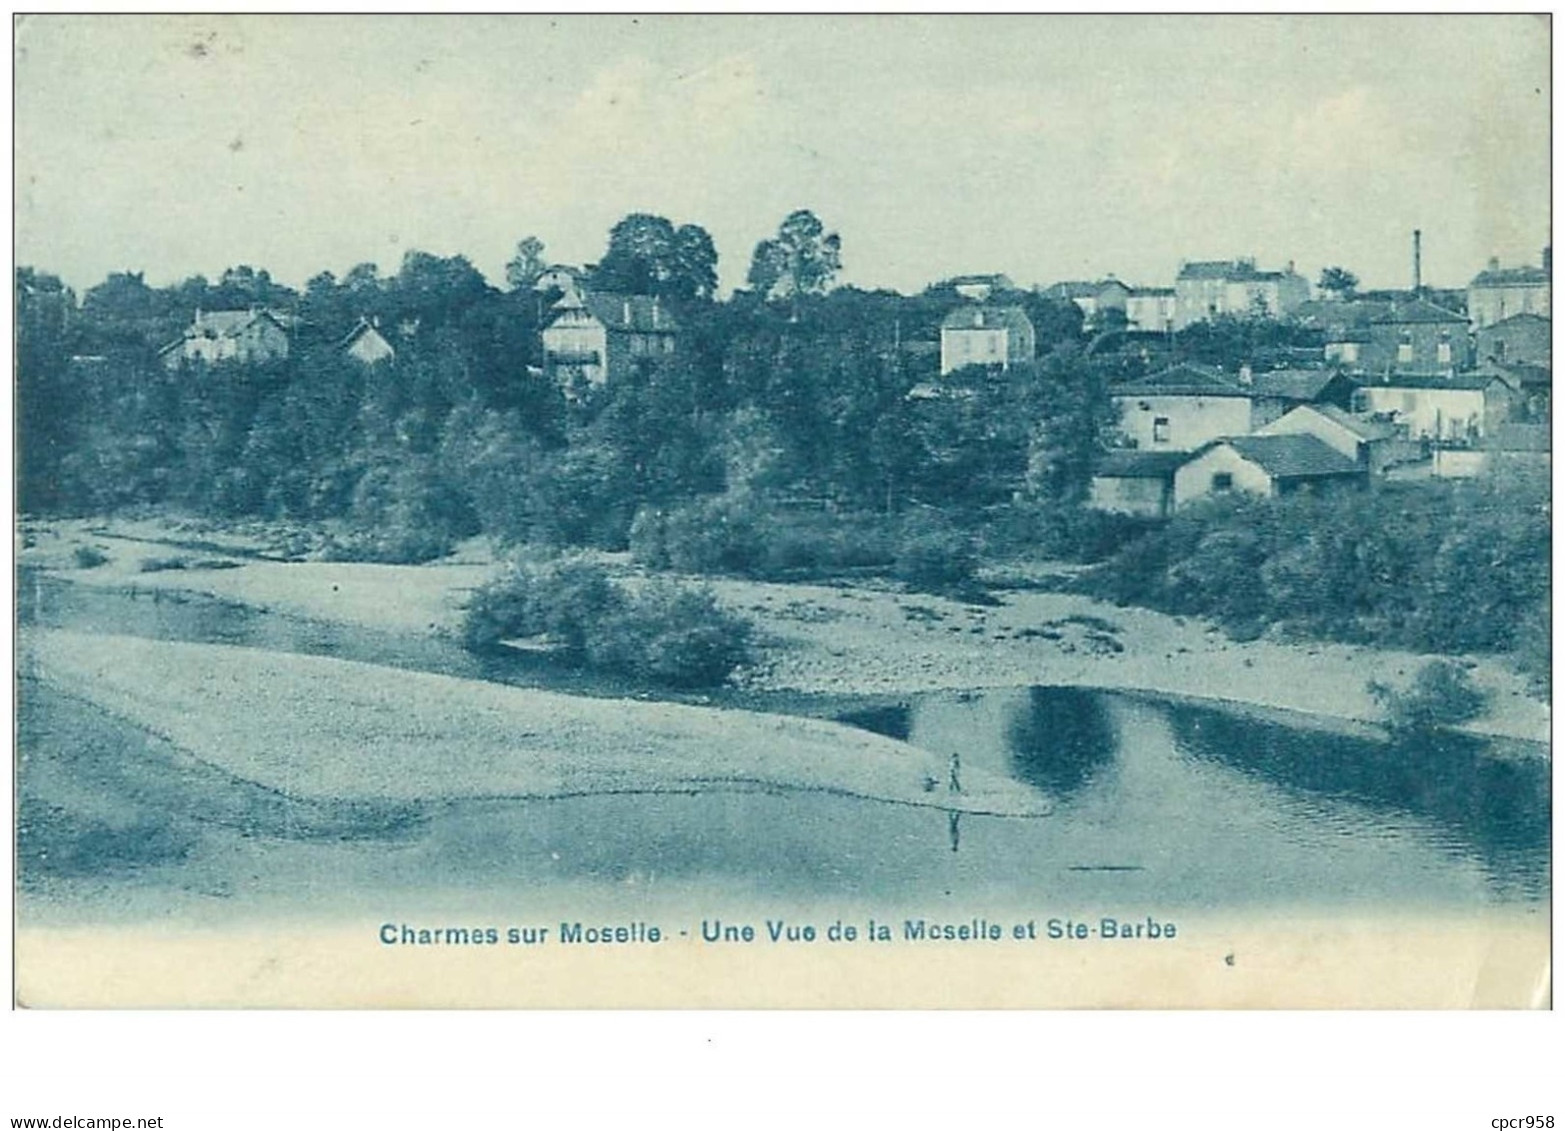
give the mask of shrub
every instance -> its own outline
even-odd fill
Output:
[[[189,560],[182,556],[175,556],[162,558],[148,558],[141,561],[138,567],[139,572],[146,573],[186,570],[190,565]]]
[[[1370,681],[1366,688],[1386,713],[1388,724],[1395,733],[1418,733],[1466,722],[1482,714],[1488,702],[1487,694],[1473,685],[1468,672],[1456,664],[1446,661],[1433,661],[1420,668],[1409,690],[1400,691],[1378,681]]]
[[[86,569],[95,568],[104,564],[110,560],[107,554],[95,547],[89,546],[78,546],[73,550],[72,557],[77,568]]]
[[[909,518],[905,523],[894,561],[894,573],[897,578],[915,589],[937,592],[957,590],[971,584],[977,567],[977,558],[972,537],[935,515],[917,515]]]
[[[651,568],[769,578],[828,573],[836,570],[889,565],[894,557],[894,541],[883,518],[865,514],[842,515],[817,511],[798,511],[746,491],[700,499],[669,511],[642,509],[632,526],[629,545],[634,560]]]
[[[723,610],[709,591],[685,589],[667,583],[651,585],[593,626],[588,638],[588,661],[595,666],[674,687],[698,687],[719,685],[748,658],[752,627],[744,620]]]
[[[998,509],[995,520],[984,532],[984,549],[987,555],[1001,556],[1024,555],[1082,563],[1094,563],[1106,559],[1156,526],[1151,520],[1061,503],[1043,502],[1039,503],[1020,503]]]
[[[464,645],[473,650],[491,649],[504,639],[546,636],[565,662],[617,673],[678,688],[720,685],[748,657],[752,630],[747,621],[723,610],[709,591],[688,589],[669,583],[653,583],[632,594],[615,584],[601,566],[575,558],[545,563],[518,563],[503,575],[473,593],[463,625]]]
[[[600,565],[573,557],[544,563],[516,562],[506,573],[476,590],[469,602],[463,627],[465,646],[478,651],[492,647],[501,640],[545,635],[573,660],[586,657],[591,629],[617,612],[625,599]]]

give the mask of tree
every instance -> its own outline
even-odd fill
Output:
[[[592,289],[611,292],[656,295],[684,302],[711,298],[717,286],[717,252],[709,234],[698,225],[688,224],[676,229],[672,222],[661,216],[637,213],[626,216],[611,229],[607,251],[592,274]]]
[[[826,233],[823,225],[811,210],[801,209],[790,214],[781,224],[776,238],[761,241],[755,248],[748,278],[749,285],[765,298],[786,298],[796,300],[800,295],[821,294],[828,288],[840,266],[841,239],[837,233]]]
[[[1353,297],[1360,281],[1356,275],[1341,266],[1330,266],[1323,269],[1317,283],[1318,289],[1335,298],[1346,299]]]
[[[518,242],[515,255],[506,265],[506,280],[508,288],[513,291],[529,291],[548,266],[543,257],[545,245],[537,236],[529,236]]]

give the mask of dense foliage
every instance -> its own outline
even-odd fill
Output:
[[[1236,498],[1182,511],[1170,522],[1129,543],[1086,580],[1089,590],[1107,599],[1214,618],[1239,636],[1255,636],[1265,630],[1442,653],[1515,652],[1523,667],[1538,680],[1547,679],[1547,630],[1549,612],[1550,524],[1547,480],[1543,476],[1495,481],[1385,485],[1344,502],[1340,497],[1295,494],[1275,499]]]
[[[473,594],[464,617],[464,638],[468,648],[483,652],[508,639],[540,638],[568,662],[675,687],[708,687],[720,684],[748,658],[752,630],[747,621],[720,608],[710,593],[656,581],[633,589],[612,580],[602,567],[583,560],[566,558],[544,563],[520,562]]]
[[[1546,484],[1386,487],[1352,500],[1234,500],[1185,512],[1163,527],[1091,512],[1081,506],[1101,444],[1117,423],[1106,388],[1181,357],[1235,368],[1319,344],[1318,333],[1266,319],[1222,318],[1151,341],[1031,290],[999,293],[990,302],[1023,307],[1037,332],[1037,361],[939,374],[940,320],[962,300],[948,281],[911,295],[832,285],[844,257],[843,240],[807,210],[797,210],[754,249],[747,290],[716,299],[717,250],[702,227],[638,212],[615,224],[600,262],[583,269],[587,287],[655,294],[682,327],[675,354],[575,396],[544,376],[540,332],[559,293],[534,290],[549,269],[541,240],[521,239],[499,290],[465,259],[409,251],[394,276],[364,263],[339,278],[322,271],[297,292],[249,266],[156,288],[134,272],[115,273],[78,298],[55,277],[25,266],[16,272],[19,504],[26,513],[100,514],[158,505],[212,517],[288,519],[324,530],[329,555],[386,562],[431,561],[478,532],[501,544],[626,550],[651,567],[778,578],[860,569],[880,570],[923,588],[960,592],[981,559],[1019,554],[1110,562],[1087,582],[1102,597],[1216,618],[1239,636],[1278,631],[1438,651],[1511,651],[1541,685],[1548,679],[1548,521]],[[196,310],[272,310],[289,326],[289,356],[259,364],[165,365],[158,348],[179,338]],[[396,355],[370,367],[344,353],[344,337],[364,320],[379,328]]]
[[[17,272],[22,509],[36,513],[104,513],[150,505],[221,517],[288,519],[330,527],[332,555],[378,561],[429,561],[479,531],[506,543],[625,549],[637,514],[666,515],[679,564],[768,572],[892,562],[899,519],[911,506],[958,511],[1005,502],[1021,491],[1079,494],[1107,407],[1104,379],[1082,351],[1080,311],[1024,291],[1000,298],[1025,306],[1037,326],[1041,361],[1002,372],[976,368],[951,376],[941,396],[909,397],[937,381],[939,321],[958,299],[946,286],[913,296],[831,287],[843,241],[802,209],[757,248],[757,289],[715,301],[717,251],[701,227],[637,213],[613,226],[602,261],[585,269],[588,288],[656,294],[683,327],[675,356],[575,397],[544,377],[539,333],[558,294],[533,289],[548,268],[541,240],[522,239],[497,290],[466,259],[409,251],[395,276],[361,264],[340,279],[324,271],[297,292],[248,267],[157,288],[136,273],[116,273],[78,299],[55,278],[27,268]],[[158,348],[177,340],[198,311],[269,309],[289,326],[289,356],[269,362],[165,365]],[[735,510],[765,544],[746,548],[737,529],[722,549],[699,548],[686,525]],[[375,326],[396,354],[370,367],[346,354],[343,338],[363,320]],[[817,517],[773,521],[805,508]]]

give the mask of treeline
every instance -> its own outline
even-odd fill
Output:
[[[813,509],[841,517],[936,509],[956,522],[1022,492],[1080,493],[1108,408],[1104,383],[1115,368],[1089,359],[1078,308],[1022,291],[1002,298],[1025,306],[1038,331],[1040,362],[1000,371],[965,370],[937,397],[908,396],[938,378],[939,320],[960,300],[948,286],[912,296],[831,287],[842,243],[808,213],[796,213],[756,249],[749,288],[716,302],[716,252],[702,229],[640,214],[616,224],[600,263],[587,269],[589,289],[659,294],[682,324],[677,354],[573,400],[543,376],[539,331],[557,294],[533,289],[546,266],[540,241],[522,241],[500,290],[464,259],[409,252],[395,276],[361,265],[340,279],[323,272],[297,293],[249,266],[157,289],[135,274],[115,274],[77,299],[53,277],[28,268],[19,271],[20,503],[28,513],[104,513],[161,504],[215,517],[261,517],[337,524],[342,554],[381,560],[424,561],[471,533],[567,547],[626,548],[638,514],[667,517],[738,506],[763,515]],[[157,353],[203,311],[255,307],[279,312],[290,326],[290,355],[268,363],[166,367]],[[368,367],[345,355],[341,340],[362,318],[372,321],[397,351],[393,359]]]
[[[1082,587],[1103,599],[1214,619],[1241,640],[1267,632],[1437,653],[1508,653],[1541,691],[1548,687],[1550,648],[1550,489],[1546,473],[1517,474],[1476,481],[1387,484],[1347,497],[1298,493],[1271,499],[1236,497],[1182,510],[1172,520],[1131,541],[1087,577]]]

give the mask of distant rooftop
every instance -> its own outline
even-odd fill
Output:
[[[1220,443],[1226,443],[1247,460],[1260,466],[1275,478],[1283,479],[1360,474],[1359,464],[1314,436],[1305,434],[1236,436]]]
[[[1114,396],[1217,396],[1250,397],[1254,392],[1215,368],[1186,361],[1137,380],[1110,386],[1109,393]]]

